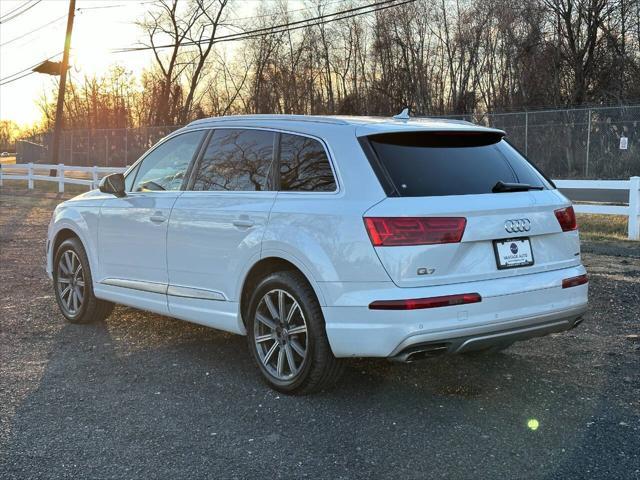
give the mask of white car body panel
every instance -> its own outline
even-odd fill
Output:
[[[502,205],[504,194],[490,194],[434,197],[426,201],[423,197],[405,198],[388,198],[374,206],[366,212],[366,216],[439,216],[466,217],[467,223],[463,237],[460,243],[396,247],[377,247],[376,251],[390,276],[399,287],[416,287],[513,276],[564,268],[580,264],[580,248],[577,232],[562,232],[554,213],[554,210],[571,204],[557,191],[537,191],[533,192],[514,192],[509,195],[509,206]],[[492,239],[529,237],[534,252],[535,264],[531,266],[497,271]],[[531,231],[510,234],[505,232],[504,224],[507,219],[521,217],[531,219]],[[427,275],[417,275],[419,267],[434,269],[434,273]]]
[[[585,312],[588,289],[586,285],[567,289],[561,287],[563,279],[585,274],[584,266],[576,266],[571,268],[515,277],[410,289],[410,298],[424,298],[475,292],[483,296],[480,303],[441,308],[407,311],[369,310],[368,305],[374,300],[390,300],[407,297],[407,289],[398,287],[394,283],[327,283],[322,286],[329,305],[323,309],[331,346],[336,356],[375,356],[386,357],[392,355],[397,346],[411,337],[422,335],[423,341],[464,336],[467,328],[485,327],[485,332],[509,327],[510,322],[534,324],[544,322],[546,316],[567,311],[569,318],[577,318]]]
[[[319,198],[319,195],[307,194],[296,195],[286,192],[277,195],[263,242],[264,252],[273,251],[286,251],[306,265],[316,282],[347,281],[388,281],[389,277],[384,270],[377,257],[362,223],[362,216],[367,207],[367,202],[347,201],[341,196]],[[341,232],[339,236],[333,233]]]
[[[277,192],[185,192],[177,201],[171,216],[167,242],[167,260],[169,287],[168,303],[171,314],[181,318],[196,318],[198,322],[236,333],[242,333],[242,326],[237,317],[233,317],[227,305],[221,304],[240,301],[237,286],[237,274],[251,268],[250,260],[260,257],[261,243]]]
[[[262,129],[314,137],[324,144],[336,181],[336,192],[207,192],[175,191],[131,193],[121,199],[95,190],[61,204],[55,211],[49,229],[47,247],[47,271],[51,276],[54,244],[60,231],[71,230],[81,239],[90,260],[95,296],[104,299],[244,335],[240,301],[247,274],[261,260],[275,258],[288,261],[303,273],[315,291],[324,314],[328,339],[334,354],[339,357],[358,356],[388,357],[413,344],[474,335],[501,335],[504,329],[571,328],[586,309],[588,285],[563,290],[561,280],[586,273],[580,262],[578,231],[562,232],[553,211],[571,204],[556,190],[500,194],[393,198],[386,195],[357,138],[377,133],[424,130],[487,131],[496,130],[451,121],[405,121],[358,117],[320,117],[263,115],[200,120],[169,136],[193,129],[235,128]],[[468,221],[461,243],[399,247],[374,247],[364,225],[363,216],[464,216]],[[529,236],[535,259],[534,266],[497,271],[491,240],[513,237],[503,231],[505,220],[524,216],[531,220],[532,231],[514,236]],[[480,293],[481,303],[411,311],[371,310],[368,305],[374,301],[423,298],[469,292]],[[434,269],[431,275],[416,275],[419,266]]]
[[[142,290],[138,288],[129,288],[101,283],[94,282],[94,295],[98,298],[140,309],[163,315],[169,315],[166,293],[155,293]]]
[[[49,225],[47,245],[46,272],[51,279],[53,264],[53,255],[51,242],[64,230],[70,230],[76,234],[87,248],[87,254],[92,272],[99,272],[98,251],[98,230],[100,205],[107,196],[97,191],[91,191],[58,205],[53,214]]]
[[[167,262],[167,231],[172,208],[181,192],[157,192],[139,193],[135,192],[121,198],[113,197],[104,201],[100,209],[98,252],[101,276],[96,278],[99,283],[108,283],[112,280],[127,279],[151,284],[168,285]]]

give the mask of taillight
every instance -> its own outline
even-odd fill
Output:
[[[435,308],[481,302],[481,296],[477,293],[469,293],[465,294],[460,294],[434,297],[415,299],[374,301],[369,306],[370,309],[385,310],[411,310],[418,309]]]
[[[365,217],[364,220],[367,231],[374,246],[403,246],[450,243],[456,243],[461,241],[466,225],[466,218],[462,217]]]
[[[582,285],[588,283],[588,278],[587,274],[583,274],[575,277],[571,277],[569,278],[563,279],[562,283],[562,287],[563,289],[577,286]]]
[[[555,215],[561,227],[563,232],[575,230],[577,229],[577,224],[574,210],[572,206],[561,209],[555,210]]]

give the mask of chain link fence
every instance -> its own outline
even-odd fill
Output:
[[[161,139],[181,127],[177,126],[164,126],[162,127],[148,127],[117,129],[71,130],[62,132],[58,162],[72,166],[122,167],[133,164],[140,156]],[[16,142],[16,163],[51,163],[50,149],[53,142],[52,133],[48,132],[22,139]]]
[[[635,175],[640,175],[640,105],[631,106],[519,112],[515,113],[501,113],[455,116],[445,117],[465,120],[478,124],[503,129],[507,134],[507,139],[552,178],[577,179],[625,179]]]
[[[524,153],[550,177],[569,179],[624,179],[640,174],[640,105],[630,106],[481,114],[450,116],[445,118],[460,119],[505,130],[510,142]],[[175,127],[147,127],[124,129],[83,130],[65,131],[62,137],[59,164],[83,166],[123,167],[131,164],[160,139],[179,128]],[[52,142],[50,133],[23,139],[17,142],[17,162],[50,163],[49,149]]]

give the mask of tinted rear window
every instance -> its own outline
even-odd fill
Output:
[[[548,183],[522,155],[501,138],[500,134],[467,132],[411,132],[374,135],[368,138],[382,169],[377,169],[387,173],[399,196],[436,196],[492,193],[492,189],[498,181],[509,183],[525,183],[533,186],[549,188]]]

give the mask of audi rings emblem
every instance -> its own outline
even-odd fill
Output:
[[[506,221],[504,225],[505,230],[509,233],[528,232],[531,228],[531,222],[527,217],[522,219],[511,219]]]

